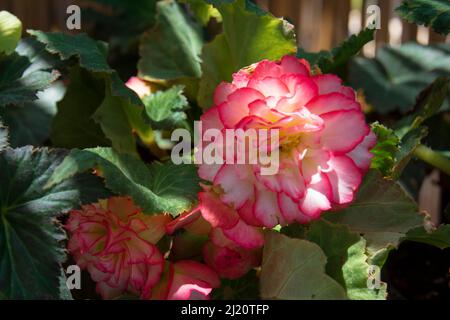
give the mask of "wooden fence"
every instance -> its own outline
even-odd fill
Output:
[[[367,46],[365,51],[366,55],[373,55],[376,47],[388,43],[395,45],[409,41],[417,41],[424,44],[445,41],[445,37],[429,31],[428,28],[420,27],[401,21],[393,10],[400,4],[401,0],[254,0],[259,5],[279,17],[285,17],[296,26],[299,44],[306,50],[313,51],[332,48],[351,34],[358,32],[366,23],[366,10],[369,5],[377,4],[381,11],[381,27],[376,36],[376,42]],[[77,4],[90,1],[88,0],[0,0],[0,10],[8,10],[17,15],[23,22],[26,28],[30,28],[46,30],[65,29],[66,9],[70,4]]]

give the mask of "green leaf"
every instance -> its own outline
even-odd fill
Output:
[[[79,61],[79,66],[108,80],[111,87],[111,91],[114,96],[129,100],[130,103],[137,105],[142,105],[139,97],[122,82],[116,72],[108,66],[106,59],[105,44],[94,40],[84,34],[74,35],[70,35],[62,33],[47,33],[39,31],[34,31],[30,30],[29,33],[34,36],[37,40],[45,45],[47,51],[53,54],[58,54],[64,60],[74,57]]]
[[[443,249],[450,247],[450,225],[440,225],[436,230],[426,231],[424,227],[414,229],[409,231],[404,239],[404,240],[408,240],[427,244]]]
[[[28,30],[28,33],[36,38],[40,42],[46,45],[46,50],[51,53],[59,55],[63,61],[74,57],[79,60],[80,66],[90,71],[112,73],[113,71],[109,66],[106,61],[104,53],[99,43],[89,37],[85,34],[72,35],[56,32],[45,32],[32,30]]]
[[[14,53],[6,57],[0,58],[0,107],[12,104],[13,105],[22,105],[26,102],[32,101],[38,99],[37,92],[42,91],[47,88],[59,77],[59,73],[56,71],[50,72],[38,69],[39,70],[32,70],[32,65],[29,59],[16,53]]]
[[[124,84],[115,71],[108,66],[102,44],[97,42],[83,34],[74,36],[60,33],[46,33],[35,31],[29,32],[39,40],[46,45],[46,49],[52,53],[59,54],[62,59],[78,58],[80,67],[92,73],[83,72],[81,77],[92,80],[85,81],[80,79],[78,72],[72,70],[73,81],[78,85],[78,89],[70,91],[61,103],[65,111],[62,115],[60,112],[55,120],[53,139],[57,145],[73,148],[111,145],[119,151],[137,155],[135,139],[133,132],[134,128],[139,135],[146,135],[146,130],[140,116],[142,103],[138,96]],[[79,100],[83,100],[85,112],[81,113],[78,106]],[[110,141],[105,141],[104,136]]]
[[[60,150],[34,149],[30,146],[18,149],[6,149],[0,152],[0,178],[1,182],[0,187],[0,291],[10,299],[60,299],[60,288],[61,264],[65,259],[65,250],[61,241],[65,239],[65,234],[56,219],[60,214],[76,207],[83,202],[92,200],[105,195],[103,186],[95,176],[85,175],[75,179],[69,179],[48,189],[43,188],[53,171],[59,164],[64,156],[65,152]]]
[[[400,6],[395,11],[404,19],[411,23],[428,26],[438,33],[446,35],[450,32],[450,3],[446,0],[404,0]]]
[[[450,49],[448,44],[443,44],[427,46],[423,46],[415,43],[408,43],[396,48],[384,47],[379,50],[376,59],[370,59],[359,57],[354,58],[350,65],[349,74],[349,81],[352,87],[356,89],[362,89],[367,101],[378,113],[385,114],[391,112],[398,111],[404,113],[412,110],[415,103],[416,96],[436,79],[440,75],[450,75]]]
[[[22,23],[17,17],[10,13],[6,11],[0,11],[0,54],[4,53],[8,55],[12,53],[15,49],[17,45],[20,40],[22,32]]]
[[[364,29],[358,34],[353,35],[340,44],[339,46],[334,48],[330,51],[321,51],[318,53],[308,53],[300,49],[297,55],[298,57],[307,59],[312,65],[317,64],[323,73],[336,73],[345,65],[346,65],[350,58],[357,54],[363,47],[366,44],[374,39],[375,29]]]
[[[221,287],[213,291],[212,298],[214,300],[259,300],[259,280],[257,274],[255,270],[252,270],[244,276],[238,279],[232,280],[225,279],[221,279]]]
[[[156,214],[167,212],[176,215],[191,208],[196,199],[199,188],[195,165],[175,165],[171,163],[154,163],[148,166],[143,162],[129,155],[116,153],[111,148],[96,148],[83,150],[72,150],[60,166],[56,169],[47,186],[54,185],[79,173],[95,168],[99,168],[105,180],[106,187],[118,194],[131,196],[146,214]]]
[[[391,170],[390,176],[394,179],[398,179],[405,168],[412,158],[416,149],[420,144],[423,138],[427,136],[428,130],[424,127],[420,127],[412,130],[407,133],[401,140],[399,149],[395,155],[395,163]]]
[[[399,178],[402,172],[413,156],[416,150],[419,146],[423,138],[427,136],[428,132],[427,128],[422,125],[425,121],[437,113],[443,104],[448,95],[450,81],[448,77],[439,77],[426,89],[418,96],[414,110],[416,111],[411,115],[402,119],[396,126],[397,128],[395,132],[401,139],[398,150],[395,156],[396,161],[394,167],[393,165],[391,176],[396,179]]]
[[[193,78],[197,78],[201,76],[200,55],[203,42],[199,28],[192,24],[187,18],[177,3],[173,1],[162,1],[157,4],[158,12],[158,21],[155,27],[144,35],[141,40],[140,51],[141,58],[138,64],[139,77],[150,81],[156,79],[171,80],[188,77]]]
[[[447,77],[441,76],[436,79],[424,90],[417,96],[413,114],[404,118],[396,124],[396,133],[401,139],[409,132],[420,127],[423,123],[425,121],[437,113],[441,108],[449,93],[450,79]]]
[[[267,232],[264,246],[262,267],[260,277],[260,285],[261,297],[264,299],[285,299],[294,300],[305,299],[309,300],[322,299],[346,299],[345,290],[334,280],[325,273],[325,267],[327,260],[325,255],[318,245],[305,240],[289,238],[275,232]]]
[[[45,84],[37,92],[29,91],[30,88],[23,87],[21,82],[25,76],[36,72],[40,72],[50,75],[47,71],[53,69],[65,69],[65,65],[56,57],[46,52],[43,44],[33,38],[29,37],[21,40],[14,53],[5,59],[3,63],[5,67],[2,71],[0,77],[6,86],[17,85],[13,89],[16,96],[14,104],[10,104],[4,108],[0,108],[0,115],[4,120],[4,124],[9,127],[10,135],[10,143],[12,147],[17,147],[27,145],[41,145],[49,138],[51,124],[57,110],[56,103],[63,98],[65,87],[61,82],[54,82],[49,84],[47,89]],[[23,94],[19,93],[21,89]]]
[[[51,132],[51,140],[55,146],[68,148],[104,146],[109,146],[111,143],[105,136],[100,126],[91,117],[102,103],[103,93],[105,90],[103,81],[93,76],[88,72],[83,70],[78,67],[73,67],[70,72],[70,77],[71,81],[64,97],[58,104],[58,112],[54,119]]]
[[[110,88],[107,86],[104,100],[93,115],[93,119],[101,126],[102,130],[112,143],[113,148],[121,152],[131,154],[137,154],[136,144],[135,139],[132,133],[133,127],[129,120],[130,120],[128,113],[141,112],[139,108],[123,99],[119,98],[113,96]]]
[[[299,47],[297,51],[297,57],[300,58],[307,60],[311,66],[318,65],[320,61],[330,59],[332,58],[330,52],[325,50],[322,50],[318,52],[309,52],[304,50],[303,48]]]
[[[151,130],[149,126],[145,124],[144,120],[141,116],[142,112],[142,101],[128,88],[124,84],[119,78],[116,72],[109,76],[104,76],[105,88],[104,99],[102,103],[93,115],[93,119],[100,125],[107,138],[111,141],[113,148],[121,152],[136,155],[137,153],[134,131],[144,140],[148,135]]]
[[[371,149],[371,153],[374,154],[371,164],[371,168],[378,169],[382,172],[384,176],[387,176],[390,172],[395,163],[396,158],[396,154],[398,151],[399,138],[395,135],[394,131],[378,123],[374,123],[371,125],[372,131],[377,135],[377,142],[375,146]]]
[[[144,115],[147,119],[153,129],[157,130],[161,130],[168,129],[166,130],[174,129],[181,126],[185,127],[187,126],[186,121],[187,117],[185,111],[188,107],[188,101],[183,95],[183,86],[174,86],[165,91],[159,91],[153,94],[144,97],[143,102],[145,106],[145,111]]]
[[[368,250],[373,254],[380,250],[384,250],[387,246],[396,246],[400,238],[404,236],[408,231],[422,225],[424,217],[420,214],[417,205],[404,191],[399,184],[391,180],[383,179],[381,173],[376,170],[370,170],[366,175],[354,201],[351,205],[344,209],[337,212],[328,212],[323,215],[324,219],[331,222],[347,225],[351,231],[363,235],[368,243]]]
[[[356,233],[351,232],[347,226],[337,224],[333,224],[323,220],[319,220],[311,223],[305,236],[306,240],[313,242],[320,246],[326,255],[327,259],[326,270],[327,274],[333,278],[345,287],[345,281],[342,266],[348,260],[347,253],[349,248],[360,240],[360,236]]]
[[[379,287],[372,289],[368,288],[368,275],[370,266],[367,261],[368,257],[365,252],[366,250],[366,242],[364,238],[360,238],[362,239],[348,248],[348,257],[342,269],[346,285],[347,293],[348,297],[353,300],[382,300],[386,299],[387,293],[387,287],[386,283],[382,282],[379,283]]]
[[[10,143],[12,147],[18,147],[28,145],[41,145],[49,138],[52,121],[57,111],[57,102],[63,98],[66,87],[59,81],[53,83],[50,87],[38,94],[38,100],[31,102],[26,102],[23,106],[19,105],[11,105],[6,108],[0,109],[0,115],[4,120],[5,124],[10,128]]]
[[[138,1],[116,0],[90,0],[93,5],[83,7],[82,23],[88,22],[93,25],[93,29],[100,39],[106,39],[114,51],[124,55],[134,50],[139,37],[145,31],[153,25],[155,21],[157,0],[142,0]]]
[[[213,91],[221,81],[231,81],[232,74],[242,68],[264,59],[277,60],[283,56],[296,53],[296,41],[293,26],[281,19],[277,19],[268,13],[257,11],[247,6],[245,0],[238,0],[232,3],[226,3],[214,4],[222,15],[223,23],[223,33],[217,36],[214,40],[203,47],[202,54],[202,77],[200,83],[198,98],[199,105],[205,109],[211,107]]]
[[[370,266],[368,262],[369,258],[366,254],[366,240],[358,234],[349,230],[348,226],[334,224],[324,221],[318,221],[312,223],[307,233],[306,239],[319,245],[326,255],[328,260],[326,267],[327,274],[331,276],[345,288],[348,298],[356,300],[365,300],[386,299],[386,283],[380,283],[380,288],[376,289],[370,289],[367,285],[369,275],[368,271]]]
[[[350,299],[363,299],[367,300],[378,299],[384,299],[386,295],[386,284],[384,284],[377,290],[369,289],[367,286],[369,265],[368,262],[369,257],[366,254],[366,249],[365,240],[357,233],[350,231],[348,226],[338,224],[334,224],[323,220],[318,220],[303,228],[296,225],[290,226],[282,229],[282,233],[286,235],[286,231],[296,237],[310,241],[319,245],[327,257],[326,273],[342,285]]]
[[[60,57],[56,54],[52,54],[46,50],[46,46],[33,37],[26,37],[20,41],[15,51],[21,56],[27,57],[31,64],[28,71],[33,70],[50,70],[54,69],[64,71],[68,65],[67,61],[61,61]]]

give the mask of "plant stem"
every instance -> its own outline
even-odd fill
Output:
[[[428,163],[432,165],[448,175],[450,175],[450,159],[439,153],[423,145],[419,145],[414,151],[414,155],[423,161]]]

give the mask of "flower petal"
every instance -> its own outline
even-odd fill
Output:
[[[337,111],[331,112],[321,115],[321,116],[324,121],[324,128],[321,134],[321,142],[324,148],[331,150],[336,153],[345,153],[354,149],[365,137],[369,133],[370,129],[366,123],[363,115],[360,111],[352,110],[345,110],[343,111]]]

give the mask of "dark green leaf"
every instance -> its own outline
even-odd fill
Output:
[[[138,65],[139,73],[139,77],[149,80],[161,79],[166,80],[172,80],[187,77],[197,78],[201,76],[200,55],[203,42],[201,36],[200,29],[192,24],[185,15],[178,4],[174,1],[162,1],[157,4],[158,12],[158,21],[155,27],[143,36],[141,40],[140,53],[141,58]]]
[[[395,111],[399,111],[404,113],[412,110],[415,103],[416,96],[429,85],[440,75],[450,75],[450,61],[449,48],[448,44],[425,46],[414,43],[407,43],[398,48],[384,47],[378,51],[377,58],[373,59],[369,59],[360,57],[355,58],[350,65],[349,80],[350,84],[356,89],[362,89],[368,103],[379,113],[384,114]]]
[[[444,35],[447,35],[450,31],[450,3],[446,0],[404,0],[400,6],[395,10],[401,17],[409,22],[421,25],[430,26],[435,31]]]
[[[401,139],[409,132],[420,127],[423,123],[425,121],[437,113],[440,109],[447,97],[449,93],[450,79],[447,77],[438,77],[433,83],[420,93],[420,94],[417,98],[413,114],[406,117],[397,123],[396,128],[396,133]]]
[[[0,178],[1,182],[0,187],[0,290],[8,299],[60,299],[60,288],[61,264],[65,258],[65,251],[61,241],[65,239],[65,233],[56,221],[58,215],[78,206],[83,200],[91,201],[96,198],[105,196],[103,185],[92,175],[85,175],[75,179],[70,179],[46,189],[44,187],[55,168],[60,164],[65,152],[60,150],[50,151],[46,149],[34,149],[28,147],[17,149],[6,149],[0,152]]]
[[[304,299],[308,300],[323,299],[346,299],[345,289],[334,280],[326,274],[325,269],[327,259],[324,253],[317,244],[305,240],[289,238],[275,232],[267,232],[265,242],[260,280],[261,297],[264,299],[282,299],[295,300]]]
[[[32,70],[32,65],[29,59],[16,53],[14,53],[8,56],[0,58],[0,107],[11,104],[16,105],[22,105],[26,102],[35,100],[38,98],[36,93],[49,87],[51,83],[59,77],[59,73],[55,71],[51,72],[38,69],[39,70]]]
[[[89,0],[95,5],[83,7],[82,22],[84,25],[86,23],[93,24],[93,29],[98,38],[107,40],[116,51],[126,53],[134,49],[140,35],[155,23],[156,7],[157,0],[142,0],[138,1],[120,0]]]
[[[329,212],[323,215],[324,219],[331,222],[346,225],[350,228],[350,231],[362,234],[367,241],[368,250],[371,255],[382,254],[389,245],[393,246],[397,245],[400,238],[410,230],[423,224],[423,217],[419,212],[417,205],[404,191],[397,183],[391,180],[383,179],[381,173],[375,170],[371,170],[365,177],[354,202],[348,207],[342,210],[335,212]]]
[[[386,293],[386,283],[379,290],[375,290],[367,288],[368,273],[369,265],[367,261],[368,257],[365,252],[366,248],[366,241],[358,234],[350,231],[348,227],[343,225],[334,224],[324,221],[312,222],[307,234],[307,240],[311,241],[319,245],[326,255],[327,259],[326,272],[337,281],[346,289],[347,295],[350,299],[364,300],[381,299],[385,299]]]
[[[213,291],[213,296],[212,296],[214,300],[255,300],[259,299],[259,286],[258,284],[259,280],[257,274],[255,270],[252,270],[244,276],[235,280],[221,279],[221,287]]]
[[[138,107],[127,102],[123,99],[115,97],[111,94],[111,89],[107,86],[104,100],[93,115],[93,119],[101,126],[102,130],[112,143],[113,148],[121,152],[131,154],[137,154],[135,138],[132,133],[133,128],[131,122],[130,124],[128,113],[138,112],[142,112]]]
[[[112,73],[113,71],[108,65],[103,51],[99,43],[89,37],[85,34],[72,35],[56,32],[55,33],[29,30],[28,33],[36,38],[40,42],[45,44],[48,52],[55,54],[59,54],[62,60],[66,60],[75,57],[79,60],[80,66],[90,71]]]
[[[408,132],[401,140],[399,149],[395,155],[395,163],[391,171],[391,178],[398,179],[406,166],[412,158],[416,149],[420,144],[422,139],[427,135],[427,128],[423,127],[418,127]]]
[[[115,71],[108,66],[103,46],[85,35],[79,35],[75,36],[57,33],[47,33],[30,31],[40,42],[45,43],[49,52],[59,54],[63,60],[73,57],[78,58],[80,67],[92,73],[82,71],[81,78],[77,71],[72,70],[73,82],[76,89],[70,90],[60,105],[62,110],[55,119],[54,130],[52,137],[57,145],[73,148],[111,145],[118,150],[125,153],[136,154],[135,138],[133,134],[134,128],[140,136],[146,130],[140,115],[142,103],[138,96],[123,83]],[[84,108],[84,112],[80,112],[80,107]]]
[[[63,100],[58,103],[58,112],[55,118],[52,126],[51,137],[52,141],[55,146],[69,148],[104,146],[108,146],[111,144],[102,131],[101,127],[92,118],[92,116],[101,104],[103,99],[103,94],[105,90],[103,81],[93,76],[87,72],[77,67],[71,69],[70,75],[71,81]]]
[[[400,176],[402,172],[413,156],[415,151],[420,144],[422,139],[426,137],[428,132],[426,127],[422,126],[423,122],[437,113],[441,107],[445,100],[449,91],[449,86],[450,80],[446,77],[439,77],[425,90],[419,95],[415,108],[415,112],[411,115],[402,119],[397,125],[396,135],[401,138],[399,149],[396,153],[395,157],[396,161],[394,167],[393,167],[391,176],[396,179]]]
[[[97,148],[82,150],[73,150],[55,171],[49,182],[49,187],[77,174],[95,168],[100,168],[107,187],[115,193],[131,196],[146,214],[155,214],[166,212],[176,215],[191,208],[199,190],[198,179],[195,166],[191,165],[180,165],[155,163],[150,166],[139,160],[129,155],[116,153],[111,148]]]
[[[438,248],[443,249],[450,247],[450,225],[441,225],[436,230],[426,231],[423,227],[414,229],[410,231],[406,234],[405,240],[415,241],[427,244],[438,247]]]
[[[358,34],[353,35],[340,44],[338,47],[333,48],[330,52],[326,51],[322,51],[318,53],[308,53],[300,49],[297,55],[300,58],[305,58],[313,65],[318,65],[322,72],[323,73],[335,73],[339,71],[342,66],[346,65],[350,58],[357,54],[363,47],[366,44],[374,39],[374,35],[375,29],[365,29]]]
[[[6,108],[0,109],[0,115],[4,120],[5,124],[10,128],[10,142],[12,147],[18,147],[28,145],[40,145],[48,139],[50,135],[51,124],[56,113],[57,109],[56,104],[64,96],[65,88],[61,82],[55,82],[48,88],[38,94],[38,100],[31,102],[27,102],[22,106],[11,105]]]

